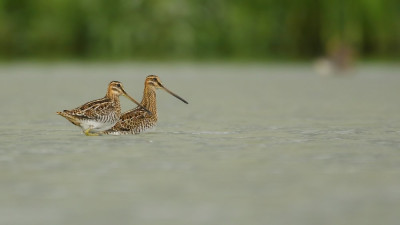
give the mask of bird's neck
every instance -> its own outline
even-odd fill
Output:
[[[156,100],[156,91],[154,87],[151,87],[145,86],[142,99],[141,104],[151,112],[152,112],[153,115],[156,115],[157,113]]]
[[[110,99],[114,102],[114,103],[116,107],[116,112],[119,116],[121,113],[121,109],[119,95],[117,94],[112,93],[114,92],[107,92],[106,96],[104,97]]]

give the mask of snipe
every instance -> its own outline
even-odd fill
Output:
[[[122,83],[117,81],[112,81],[108,86],[107,92],[105,97],[103,98],[91,101],[77,108],[70,110],[65,110],[62,112],[58,112],[56,113],[64,117],[72,123],[77,126],[81,127],[85,134],[89,136],[98,135],[99,132],[107,130],[111,128],[116,124],[119,119],[121,115],[121,110],[119,98],[120,95],[126,96],[129,99],[135,103],[145,112],[151,114],[151,112],[127,94],[123,88]]]
[[[108,134],[117,135],[132,134],[136,134],[144,131],[155,126],[158,118],[157,114],[156,99],[156,89],[162,89],[179,99],[188,105],[188,102],[163,86],[158,76],[154,75],[148,75],[145,81],[145,84],[143,96],[141,103],[144,107],[148,109],[151,113],[148,112],[139,107],[137,107],[122,114],[119,121],[110,129],[101,133]]]

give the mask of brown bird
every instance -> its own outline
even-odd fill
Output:
[[[122,83],[116,81],[112,81],[108,86],[107,92],[105,97],[103,98],[91,101],[77,108],[70,110],[65,110],[62,112],[58,112],[56,113],[64,117],[76,126],[80,126],[84,132],[88,136],[93,136],[98,135],[99,132],[107,130],[114,126],[120,118],[121,112],[119,97],[121,95],[125,96],[138,105],[145,112],[151,114],[151,112],[127,94],[123,88]]]
[[[179,99],[188,105],[188,102],[163,86],[158,76],[154,75],[148,75],[145,81],[145,84],[143,96],[141,104],[148,109],[151,113],[146,112],[146,111],[139,107],[137,107],[122,114],[119,121],[110,129],[102,132],[104,134],[120,135],[131,134],[136,134],[144,131],[155,126],[158,118],[157,114],[156,101],[156,89],[162,89]]]

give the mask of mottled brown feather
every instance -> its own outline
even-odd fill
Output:
[[[75,125],[79,126],[85,130],[89,127],[89,129],[93,129],[101,131],[102,127],[108,127],[114,125],[119,119],[121,114],[121,110],[119,98],[120,95],[127,95],[123,88],[121,83],[117,81],[110,82],[105,98],[94,100],[86,103],[74,109],[70,110],[65,110],[62,112],[58,112],[56,113],[64,117],[68,120]]]
[[[155,88],[151,87],[145,86],[143,98],[141,104],[149,110],[152,114],[151,115],[139,107],[137,107],[122,114],[119,121],[110,129],[104,132],[106,134],[136,134],[142,132],[147,129],[155,126],[158,118],[157,116],[156,103],[156,95]]]
[[[149,110],[153,114],[150,114],[139,107],[137,107],[122,114],[119,121],[110,129],[102,133],[106,134],[136,134],[144,131],[155,126],[157,122],[158,118],[157,114],[156,97],[156,88],[164,88],[161,83],[158,77],[154,75],[149,75],[146,79],[141,104]],[[186,103],[186,100],[181,99]]]
[[[77,116],[88,119],[95,119],[105,115],[108,115],[110,112],[115,111],[119,114],[121,113],[120,108],[120,103],[118,98],[115,99],[111,99],[107,97],[91,101],[81,106],[71,110],[67,110],[63,112],[70,114],[72,116]]]

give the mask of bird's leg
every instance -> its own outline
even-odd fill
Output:
[[[90,131],[93,127],[92,126],[90,127],[84,131],[84,134],[87,136],[97,136],[100,134],[96,133],[91,133]]]

